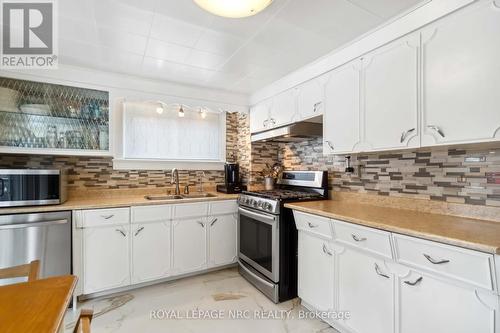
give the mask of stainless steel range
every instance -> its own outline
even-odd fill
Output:
[[[328,198],[328,179],[327,172],[315,171],[285,171],[282,175],[275,190],[271,191],[244,191],[239,198],[239,218],[238,225],[239,267],[240,274],[276,303],[297,297],[297,233],[292,211],[284,207],[284,203],[311,200],[320,200]]]

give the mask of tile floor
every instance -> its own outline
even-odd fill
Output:
[[[107,333],[111,332],[130,333],[144,332],[149,333],[164,332],[187,333],[229,332],[246,333],[264,332],[303,333],[319,332],[326,333],[338,333],[327,324],[317,319],[304,319],[298,317],[307,310],[298,304],[298,299],[275,305],[239,275],[235,267],[202,275],[142,288],[124,293],[83,302],[78,306],[95,309],[92,327],[92,333]],[[65,332],[71,332],[74,325],[74,316],[71,309],[65,319]],[[239,309],[239,316],[247,319],[232,319],[238,316]],[[207,316],[210,318],[199,318]]]

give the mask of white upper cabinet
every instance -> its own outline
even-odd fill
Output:
[[[418,90],[420,34],[416,34],[396,41],[369,54],[363,58],[364,98],[364,112],[365,118],[364,123],[365,137],[363,141],[367,150],[378,150],[416,147],[420,146],[418,122],[419,115],[418,104]]]
[[[338,251],[337,257],[338,277],[338,298],[339,310],[349,310],[351,316],[347,319],[342,321],[342,324],[350,328],[352,332],[361,333],[369,332],[372,333],[389,333],[394,332],[394,277],[385,264],[383,260],[376,259],[375,257],[347,247],[345,247],[342,251]]]
[[[500,31],[500,2],[488,0],[480,2],[450,16],[425,29],[422,35],[423,43],[423,87],[424,91],[423,118],[423,146],[460,143],[485,142],[500,139],[500,96],[499,92],[500,82],[500,45],[499,41]]]
[[[250,129],[251,133],[259,132],[265,130],[269,125],[270,112],[270,108],[272,104],[272,100],[266,100],[261,102],[260,102],[254,106],[250,109]]]
[[[171,242],[170,221],[136,224],[131,225],[132,251],[132,283],[140,283],[157,279],[163,278],[168,276],[171,268],[171,252],[170,248]]]
[[[323,149],[323,154],[338,154],[354,152],[361,140],[360,135],[360,70],[361,64],[360,60],[356,60],[331,72],[325,87],[325,92],[323,124],[323,136],[324,140]]]
[[[318,116],[323,114],[324,104],[324,93],[325,85],[328,75],[324,75],[313,79],[302,84],[296,88],[297,102],[297,111],[294,120],[302,120],[307,119]]]
[[[496,295],[490,293],[486,294],[478,292],[473,289],[463,288],[430,276],[422,275],[418,272],[412,272],[407,276],[402,278],[399,287],[400,302],[399,317],[400,333],[444,332],[463,333],[495,333],[496,319],[498,308],[498,299]]]
[[[291,123],[293,117],[296,112],[296,98],[294,89],[290,89],[275,96],[270,111],[269,128],[279,127]]]

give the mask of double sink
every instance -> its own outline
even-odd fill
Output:
[[[146,195],[144,198],[148,200],[154,201],[161,200],[172,200],[191,199],[206,198],[217,197],[217,195],[209,193],[192,193],[194,194],[173,195]]]

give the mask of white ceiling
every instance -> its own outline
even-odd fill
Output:
[[[59,49],[60,63],[94,68],[158,79],[173,81],[244,93],[251,93],[365,33],[390,18],[418,4],[421,0],[276,0],[264,11],[252,17],[241,19],[232,19],[215,16],[201,9],[191,0],[59,0]]]

